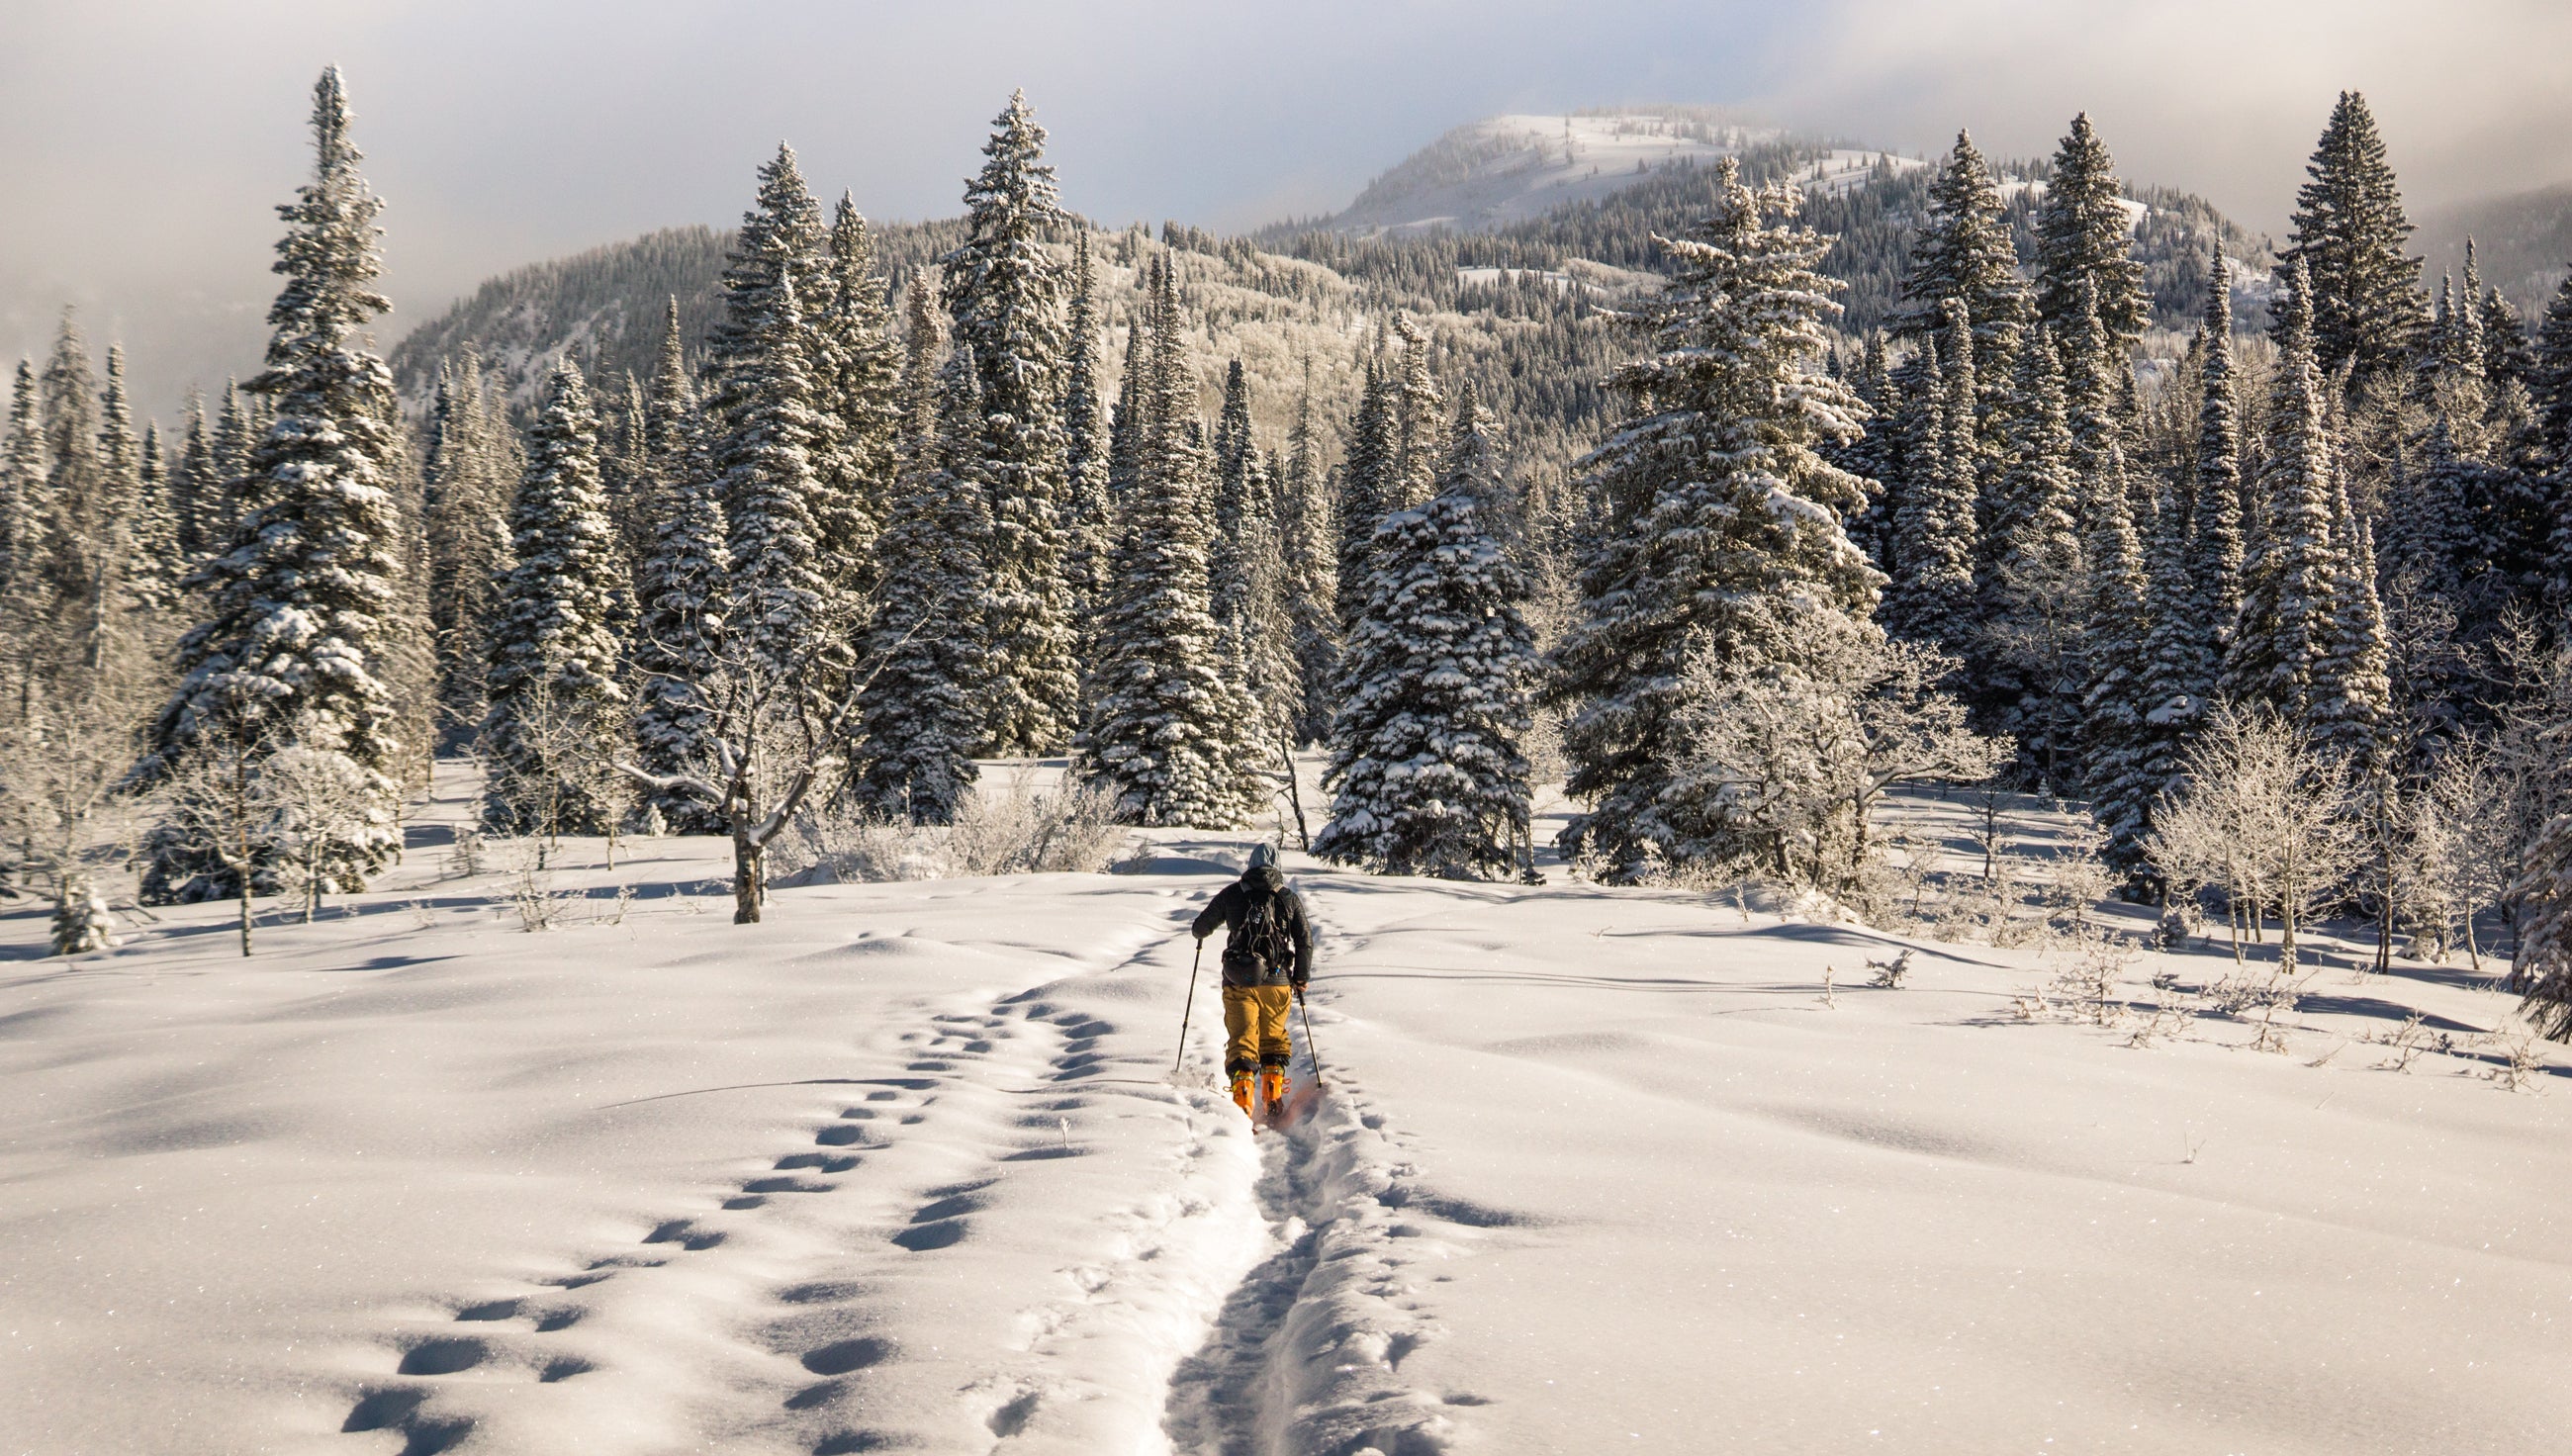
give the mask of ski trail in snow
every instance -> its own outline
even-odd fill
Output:
[[[1001,996],[933,1002],[862,1037],[860,1066],[883,1073],[817,1095],[816,1112],[751,1158],[736,1179],[571,1260],[537,1265],[436,1305],[392,1310],[380,1373],[362,1381],[340,1427],[405,1456],[488,1450],[659,1451],[697,1444],[820,1455],[895,1447],[987,1451],[1148,1449],[1157,1444],[1170,1373],[1203,1341],[1223,1294],[1262,1253],[1251,1136],[1226,1101],[1155,1076],[1167,1028],[1118,1025],[1118,1003],[1164,972],[1169,943],[1156,927],[1131,957]]]
[[[1448,1279],[1437,1266],[1471,1251],[1476,1209],[1440,1205],[1416,1191],[1415,1168],[1358,1081],[1336,1071],[1319,1105],[1284,1133],[1263,1134],[1258,1201],[1270,1227],[1268,1256],[1227,1295],[1210,1339],[1172,1376],[1164,1422],[1177,1452],[1192,1456],[1443,1456],[1459,1432],[1450,1408],[1484,1403],[1478,1396],[1435,1394],[1415,1387],[1402,1373],[1407,1356],[1443,1334],[1425,1299],[1425,1286]],[[1308,1050],[1298,1075],[1312,1076]]]

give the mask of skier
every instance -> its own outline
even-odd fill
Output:
[[[1313,940],[1301,898],[1287,885],[1272,845],[1256,846],[1241,879],[1222,890],[1196,918],[1191,929],[1200,943],[1221,926],[1230,932],[1221,960],[1226,1041],[1225,1064],[1233,1101],[1247,1114],[1256,1117],[1263,1105],[1273,1118],[1282,1110],[1288,1095],[1289,1016],[1310,978]]]

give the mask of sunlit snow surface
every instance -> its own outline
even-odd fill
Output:
[[[1332,1092],[1294,1133],[1253,1136],[1211,1086],[1218,1015],[1208,980],[1174,1081],[1193,909],[1221,883],[1247,838],[1168,836],[1146,873],[780,890],[763,927],[730,926],[714,841],[646,841],[611,875],[579,841],[559,885],[601,887],[562,930],[522,934],[499,874],[440,881],[436,848],[314,927],[268,926],[257,958],[235,956],[222,908],[187,909],[72,967],[40,958],[40,913],[0,924],[0,1452],[2523,1452],[2553,1449],[2572,1318],[2572,1084],[2514,1095],[2485,1079],[2507,1002],[2459,967],[2319,976],[2282,1057],[2221,1020],[2151,1048],[2060,1016],[2022,1023],[2011,1004],[2054,972],[2033,953],[1922,941],[1905,990],[1866,990],[1863,966],[1897,942],[1672,891],[1378,881],[1288,860],[1325,934],[1312,1015]],[[2375,1043],[2416,1006],[2455,1046],[2394,1072]],[[2212,951],[2138,966],[2177,971],[2193,984],[2230,961]],[[1915,800],[1911,815],[1960,827],[1961,809]],[[642,887],[617,924],[607,885]]]

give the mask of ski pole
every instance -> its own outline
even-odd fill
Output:
[[[1190,983],[1184,1009],[1178,1055],[1174,1060],[1172,1072],[1174,1076],[1179,1072],[1184,1059],[1187,1030],[1192,1012],[1193,992],[1201,960],[1203,941],[1198,939],[1192,959]]]
[[[1305,1027],[1307,1057],[1313,1064],[1317,1089],[1325,1084],[1325,1078],[1322,1065],[1319,1060],[1317,1046],[1314,1040],[1308,1009],[1302,989],[1298,987],[1295,998],[1297,1007],[1302,1016]]]

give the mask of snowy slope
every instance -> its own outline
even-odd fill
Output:
[[[1331,873],[1288,857],[1326,935],[1312,1018],[1333,1093],[1294,1134],[1253,1138],[1215,1092],[1211,994],[1171,1078],[1189,962],[1181,927],[1246,841],[1166,836],[1149,872],[781,890],[764,927],[725,924],[716,844],[659,840],[609,873],[578,843],[558,884],[598,892],[558,931],[521,934],[501,875],[440,881],[433,852],[315,927],[272,928],[257,959],[232,955],[218,910],[189,910],[74,968],[35,959],[39,918],[0,919],[0,1450],[40,1452],[1150,1452],[1992,1451],[2523,1452],[2550,1448],[2554,1376],[2572,1353],[2572,1099],[2508,1093],[2486,1079],[2505,1002],[2459,971],[2321,976],[2280,1057],[2247,1050],[2248,1029],[2203,1018],[2158,1044],[2022,1005],[2060,970],[2030,952],[1922,942],[1904,990],[1862,986],[1895,939],[1666,890],[1462,886]],[[2116,995],[2149,1007],[2154,971],[2202,982],[2231,963],[2213,951],[2136,964]],[[2451,1040],[2398,1072],[2380,1039],[2414,1007]]]
[[[1347,232],[1406,231],[1442,226],[1465,230],[1484,229],[1530,218],[1556,207],[1606,196],[1628,184],[1640,169],[1711,160],[1780,135],[1775,130],[1713,125],[1683,115],[1637,114],[1562,116],[1510,115],[1491,118],[1456,129],[1372,183],[1330,226]]]

